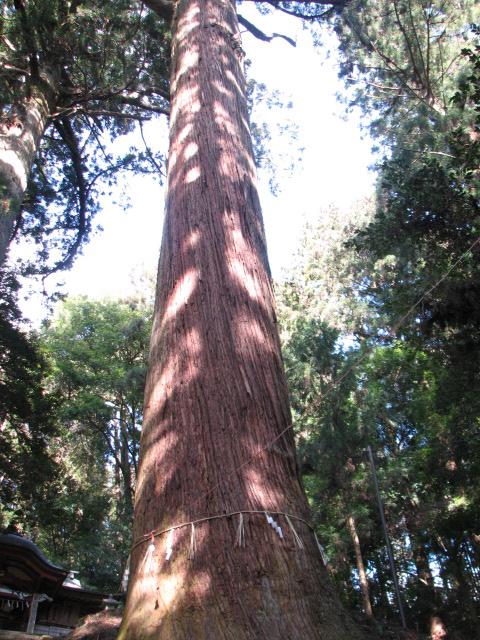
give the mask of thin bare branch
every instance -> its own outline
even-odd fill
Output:
[[[265,0],[266,4],[270,5],[276,9],[288,15],[304,20],[313,22],[314,21],[324,19],[331,16],[333,12],[343,9],[348,0],[342,0],[338,2],[318,2],[312,3],[326,6],[330,5],[328,9],[319,13],[311,14],[305,14],[300,11],[295,11],[281,6],[273,0]],[[302,4],[309,4],[307,1]]]
[[[158,172],[160,175],[164,176],[164,173],[161,166],[158,164],[150,148],[145,139],[144,134],[142,123],[141,121],[139,125],[139,126],[142,139],[148,156],[152,164]]]
[[[237,15],[239,23],[243,26],[255,37],[263,41],[269,42],[273,39],[277,37],[285,39],[288,43],[295,47],[296,47],[295,41],[287,36],[278,33],[274,33],[270,36],[267,35],[257,27],[245,18],[239,14]]]

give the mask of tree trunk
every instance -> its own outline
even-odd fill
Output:
[[[122,494],[121,493],[121,464],[120,460],[121,452],[121,439],[120,420],[118,414],[117,415],[113,422],[113,448],[115,464],[114,467],[114,482],[116,490],[118,490],[118,495]]]
[[[119,418],[121,438],[121,463],[123,479],[123,490],[124,506],[126,514],[131,518],[133,509],[132,471],[129,453],[129,437],[127,421],[127,411],[123,403],[121,403],[119,411]]]
[[[347,519],[347,523],[354,549],[359,580],[365,614],[370,618],[373,618],[373,614],[369,590],[368,579],[366,573],[359,539],[356,527],[355,519],[350,514]]]
[[[15,226],[15,222],[22,204],[31,168],[50,115],[53,108],[54,98],[53,93],[47,81],[40,81],[30,87],[28,95],[24,99],[21,104],[15,105],[14,113],[11,117],[0,119],[0,265],[4,263]]]
[[[348,620],[331,588],[311,529],[299,520],[291,520],[306,548],[299,550],[284,515],[273,516],[283,529],[283,539],[268,525],[264,512],[286,512],[308,520],[308,510],[297,472],[287,392],[279,344],[260,207],[255,182],[238,28],[234,0],[179,0],[173,22],[172,92],[168,198],[157,289],[135,506],[130,582],[120,639],[214,640],[291,639],[353,640],[362,637]],[[240,510],[262,512],[245,514],[245,546],[234,544],[241,517],[225,515]],[[176,529],[170,534],[160,534],[163,529],[211,516],[221,517]],[[151,545],[149,531],[158,534]]]

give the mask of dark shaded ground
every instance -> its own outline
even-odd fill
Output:
[[[383,627],[377,626],[366,619],[355,616],[355,620],[358,626],[363,630],[365,637],[369,640],[440,640],[440,638],[431,638],[422,634],[420,634],[412,630],[403,630],[399,627],[393,625]]]
[[[73,630],[66,640],[115,640],[121,623],[122,615],[122,611],[105,611],[92,615],[86,617],[80,626]],[[366,638],[370,640],[426,640],[426,636],[419,635],[412,631],[403,631],[400,629],[390,628],[380,631],[373,628],[371,624],[364,620],[357,620],[357,624],[363,629]]]

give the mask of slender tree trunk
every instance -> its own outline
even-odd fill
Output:
[[[23,199],[32,165],[54,104],[55,98],[47,81],[41,81],[31,86],[28,94],[20,104],[16,105],[12,116],[7,119],[0,119],[0,265],[4,263],[15,225],[15,221],[19,212]]]
[[[121,452],[121,441],[120,420],[117,414],[116,420],[115,418],[113,430],[114,428],[113,436],[114,444],[113,444],[115,460],[114,472],[114,476],[115,486],[118,491],[120,496],[121,488],[121,478],[120,480],[121,468],[120,460]]]
[[[293,639],[350,640],[360,638],[359,632],[350,624],[330,586],[311,530],[299,520],[292,520],[305,548],[299,551],[284,515],[274,516],[283,529],[283,540],[267,523],[264,513],[245,514],[245,546],[234,545],[240,516],[221,517],[237,510],[284,512],[308,519],[308,510],[297,472],[286,385],[280,351],[261,213],[256,189],[234,0],[178,0],[173,25],[172,96],[168,199],[158,281],[135,506],[130,585],[120,637],[124,639],[214,640]],[[210,516],[222,516],[157,536],[152,547],[149,533]]]
[[[139,413],[135,405],[132,405],[130,409],[129,422],[129,440],[131,444],[132,457],[133,479],[133,488],[135,485],[138,472],[138,454],[139,442],[138,429],[137,427],[138,423],[137,416]]]
[[[133,499],[132,476],[132,471],[129,453],[129,437],[127,421],[127,412],[122,402],[119,411],[119,416],[121,439],[121,462],[124,488],[123,486],[123,493],[125,509],[131,519],[131,517],[133,510]]]
[[[347,519],[347,523],[354,549],[359,580],[365,614],[370,618],[373,618],[373,614],[369,590],[368,579],[366,573],[359,539],[356,526],[355,520],[352,515],[349,515]]]

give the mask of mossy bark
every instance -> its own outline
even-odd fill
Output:
[[[293,523],[306,548],[299,550],[283,515],[275,516],[285,533],[282,540],[268,524],[264,514],[245,514],[245,546],[234,546],[239,516],[220,518],[196,524],[196,554],[190,559],[191,527],[176,528],[172,538],[160,534],[151,549],[148,532],[201,518],[243,510],[291,513],[308,520],[309,515],[296,464],[288,396],[279,343],[261,212],[258,198],[242,67],[242,53],[234,0],[178,0],[173,25],[171,129],[167,207],[159,269],[135,507],[129,590],[120,639],[211,640],[295,639],[356,640],[361,637],[344,612],[331,587],[311,530],[299,520]],[[174,552],[167,561],[168,538]]]

